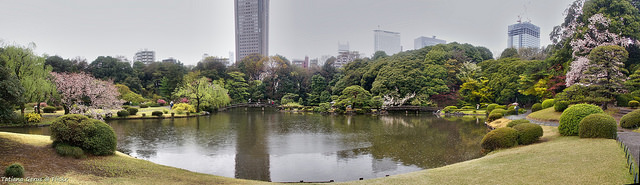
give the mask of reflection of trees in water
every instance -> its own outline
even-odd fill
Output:
[[[237,178],[270,181],[270,166],[268,146],[267,136],[268,137],[267,127],[264,116],[259,114],[252,114],[242,118],[238,119],[237,127],[236,131],[237,133],[235,165],[235,177]]]
[[[136,152],[140,158],[143,158],[148,159],[153,156],[156,156],[157,153],[156,150],[136,150]]]
[[[186,120],[174,119],[176,120],[166,119],[161,120],[123,120],[111,121],[109,122],[116,132],[118,136],[118,149],[125,151],[129,151],[136,150],[145,151],[147,154],[156,152],[158,145],[165,145],[182,146],[185,142],[186,138],[194,135],[189,129],[185,129],[189,124]]]
[[[352,121],[353,124],[340,126],[339,123],[335,125],[338,130],[354,132],[359,132],[358,130],[368,133],[365,138],[359,137],[345,137],[343,142],[348,143],[361,142],[368,142],[373,145],[367,149],[358,149],[338,152],[339,157],[349,158],[355,155],[362,155],[369,153],[377,160],[385,160],[386,158],[401,162],[405,165],[414,165],[424,168],[433,168],[470,159],[479,157],[481,155],[480,150],[480,142],[487,128],[480,124],[475,124],[475,119],[450,121],[427,116],[381,116],[376,120],[364,119],[360,121]],[[377,167],[383,169],[386,163],[381,161]]]

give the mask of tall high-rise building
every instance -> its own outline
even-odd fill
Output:
[[[531,48],[540,48],[540,29],[538,26],[534,25],[529,22],[519,22],[519,23],[508,26],[508,40],[507,47],[510,48],[516,48],[516,49],[528,47]]]
[[[155,62],[155,53],[154,51],[150,51],[145,49],[145,50],[138,51],[134,56],[134,58],[133,62],[138,61],[142,62],[146,64],[150,63]]]
[[[268,57],[268,41],[269,17],[268,19],[269,11],[269,0],[235,0],[235,27],[236,55],[235,60],[239,61],[250,54],[257,53]]]
[[[400,33],[396,32],[387,31],[381,30],[374,30],[374,52],[379,51],[383,51],[388,55],[392,55],[397,53],[401,51],[402,50],[400,40]]]
[[[415,39],[414,40],[414,49],[420,49],[427,46],[433,46],[439,44],[446,44],[446,40],[436,39],[436,36],[430,37],[432,38],[422,36]]]

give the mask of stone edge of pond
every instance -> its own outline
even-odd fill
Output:
[[[118,118],[106,118],[105,121],[108,120],[128,120],[145,119],[168,119],[183,118],[187,118],[203,116],[208,116],[211,114],[201,114],[203,115],[198,115],[180,116],[164,116],[160,117],[156,116],[140,117],[136,117]]]

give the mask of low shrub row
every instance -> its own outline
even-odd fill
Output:
[[[41,110],[45,113],[55,113],[56,111],[56,107],[50,106],[46,106],[48,107],[45,107]]]
[[[561,135],[566,136],[578,136],[580,123],[582,119],[592,114],[605,113],[600,107],[594,105],[588,104],[577,104],[568,108],[562,113],[560,117],[558,129]]]
[[[527,121],[515,120],[511,122],[516,124],[509,124],[513,127],[506,127],[500,128],[493,130],[485,135],[481,141],[481,145],[484,150],[488,152],[501,148],[509,148],[515,146],[519,144],[524,145],[535,143],[543,135],[543,131],[541,126],[536,124],[530,123]]]
[[[549,108],[554,106],[555,102],[555,100],[553,99],[546,99],[548,100],[544,100],[541,105],[542,105],[542,109],[544,109]]]
[[[85,155],[83,150],[80,147],[72,146],[69,145],[64,143],[57,143],[59,144],[54,143],[54,145],[53,145],[57,153],[62,156],[69,156],[73,157],[77,159],[84,158],[86,158],[86,155]]]
[[[531,109],[533,113],[534,112],[535,112],[543,109],[541,103],[537,103],[533,104]]]
[[[557,112],[562,112],[568,108],[570,104],[570,102],[566,101],[559,101],[554,104],[554,110]]]

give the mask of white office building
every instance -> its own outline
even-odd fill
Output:
[[[400,33],[396,32],[387,31],[381,30],[374,30],[374,52],[379,51],[384,51],[386,54],[390,56],[397,53],[402,51],[402,49],[400,39]]]
[[[426,37],[422,36],[415,39],[414,40],[414,49],[419,49],[423,48],[427,46],[433,46],[439,44],[446,44],[446,42],[445,40],[437,39],[436,36],[430,37]]]
[[[519,23],[508,26],[508,40],[507,47],[516,49],[529,47],[530,48],[540,48],[540,29],[538,26],[534,25],[529,22],[519,22]]]

